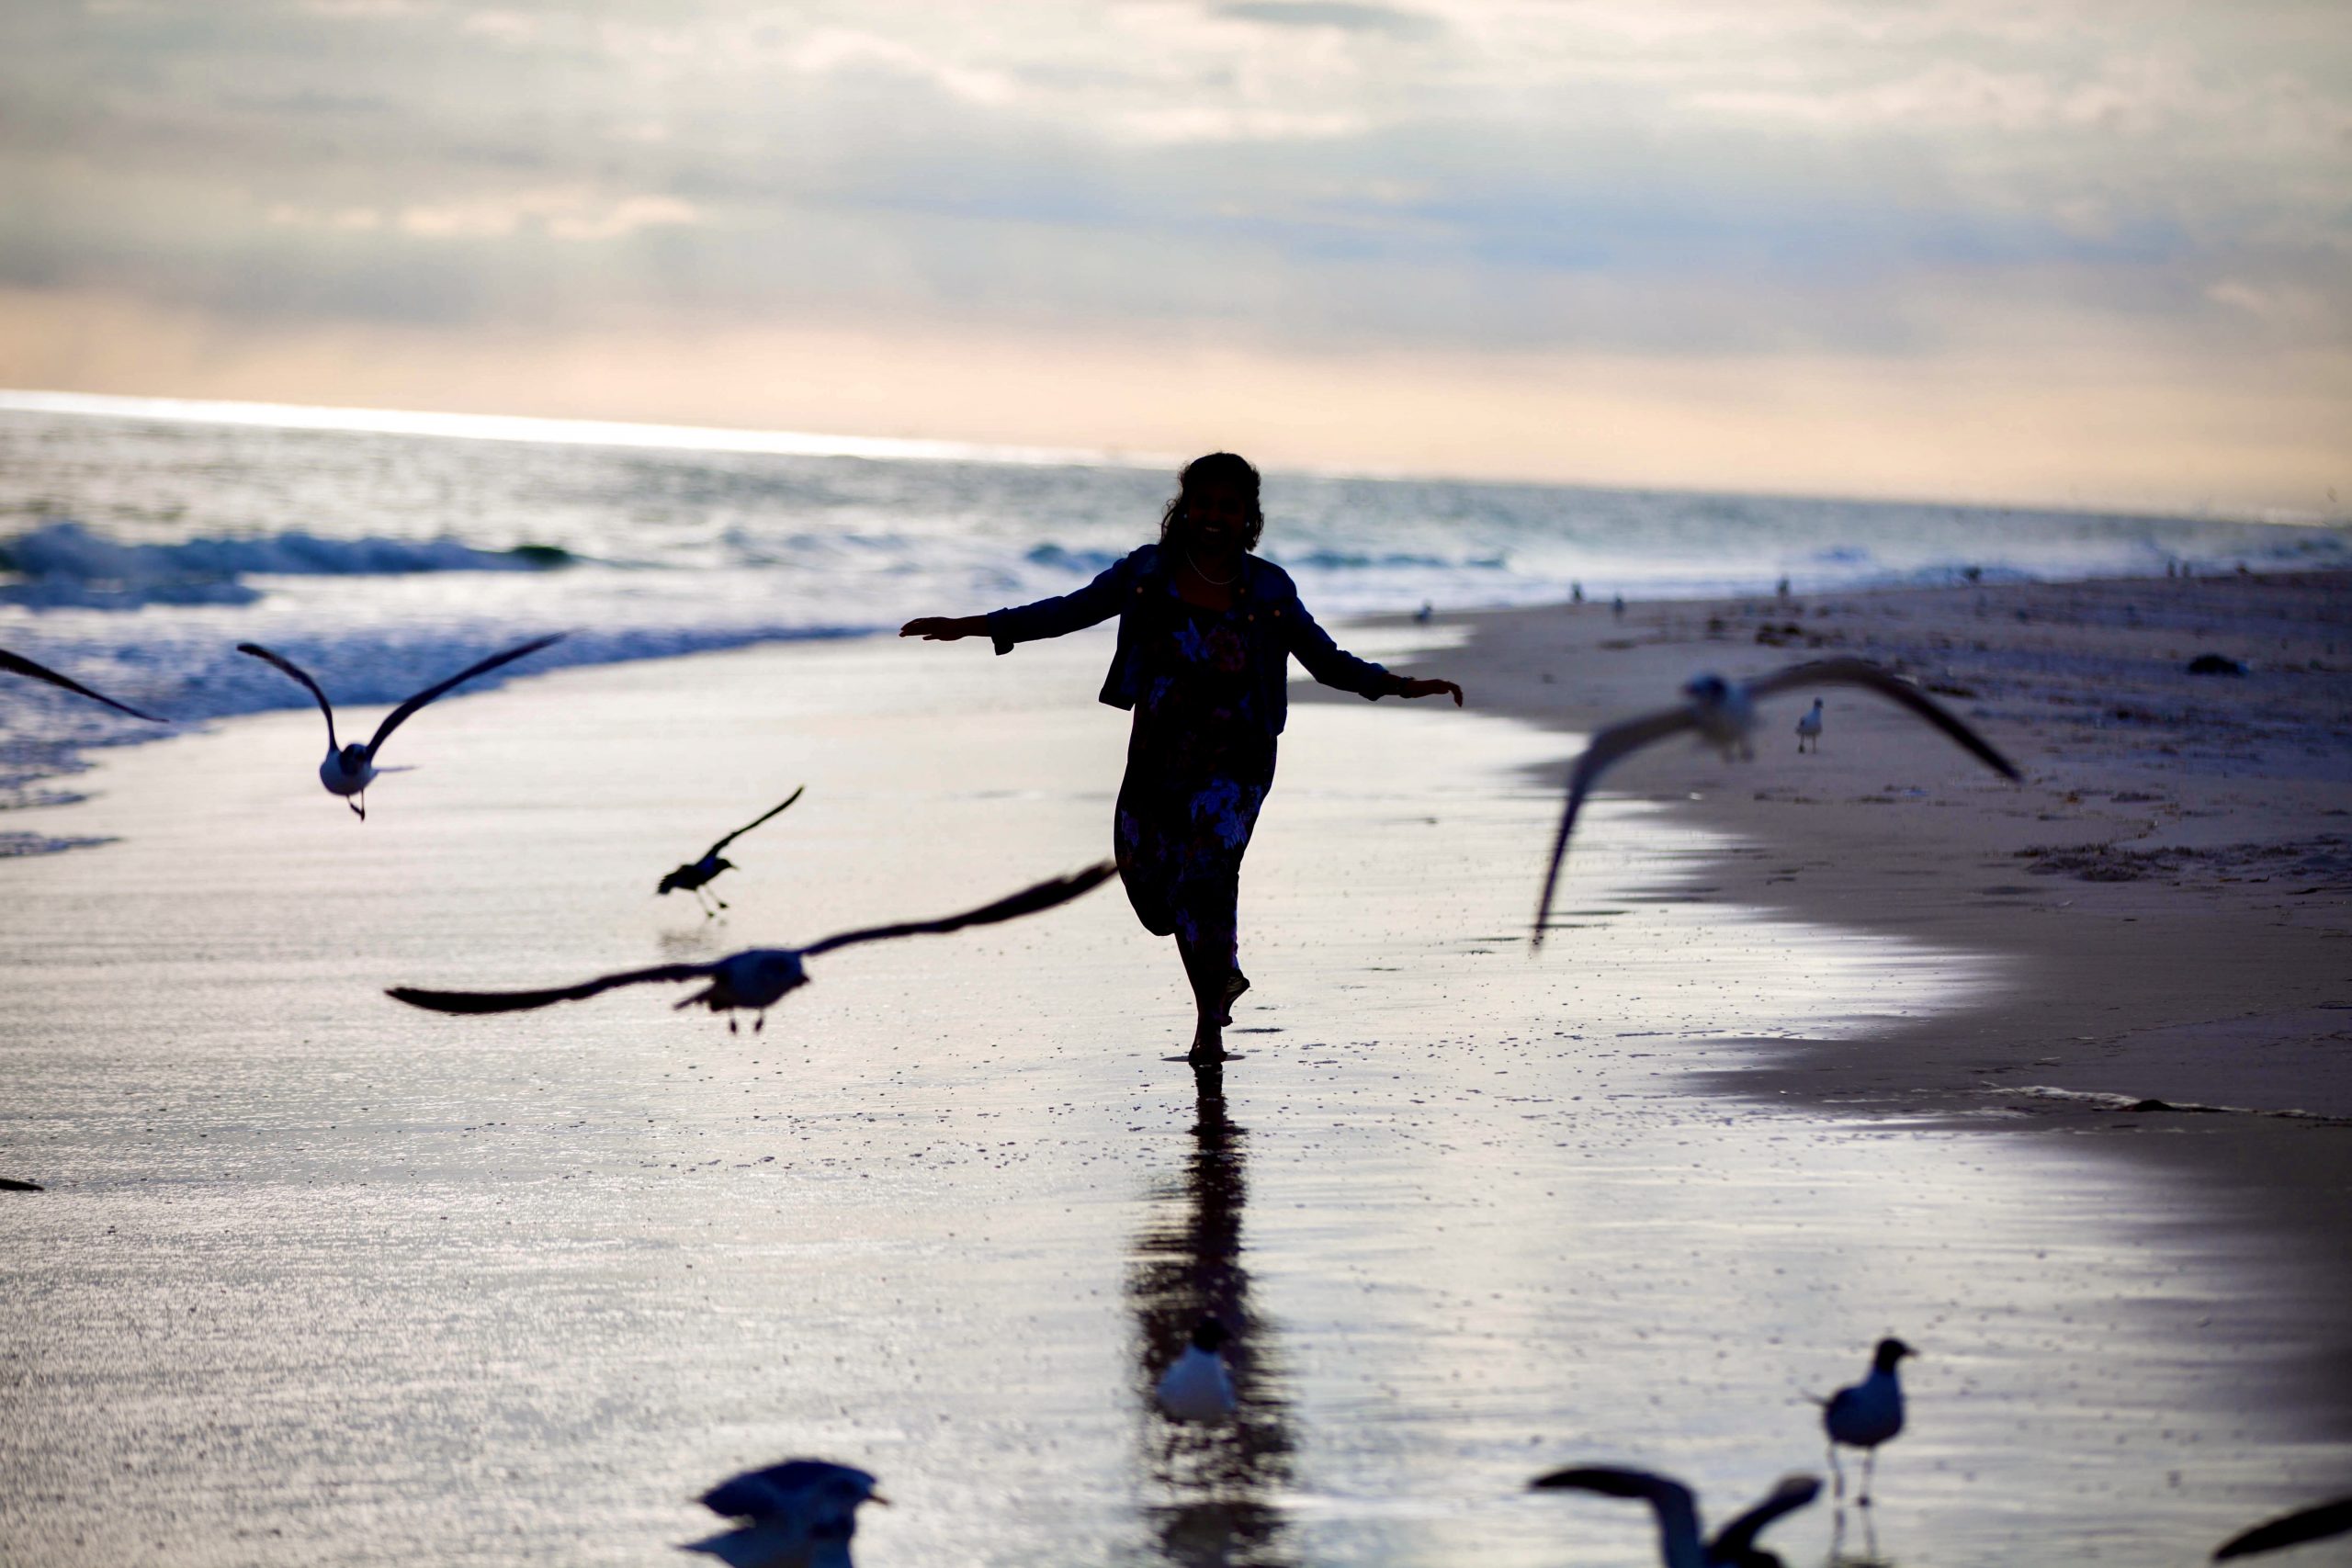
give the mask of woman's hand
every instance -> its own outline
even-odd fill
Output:
[[[948,617],[932,616],[910,620],[900,628],[899,637],[920,637],[926,640],[952,641],[973,636],[986,635],[986,616]]]
[[[1457,708],[1464,705],[1464,693],[1457,683],[1440,679],[1401,678],[1397,694],[1408,699],[1450,694]]]

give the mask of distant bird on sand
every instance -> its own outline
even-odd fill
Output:
[[[1114,863],[1105,861],[1072,875],[1045,882],[989,905],[936,919],[862,929],[829,937],[802,949],[751,949],[709,963],[669,964],[607,975],[570,987],[530,991],[475,992],[393,987],[387,994],[412,1006],[453,1014],[492,1013],[541,1008],[559,1002],[585,999],[614,988],[643,983],[705,981],[705,987],[675,1004],[676,1010],[702,1004],[714,1011],[754,1010],[754,1032],[763,1027],[764,1010],[808,981],[803,960],[850,945],[917,934],[947,932],[969,926],[997,923],[1057,907],[1098,886],[1114,873]]]
[[[2352,1533],[2352,1495],[2278,1517],[2242,1532],[2214,1550],[2212,1561],[2219,1562],[2250,1556]]]
[[[1233,1381],[1221,1351],[1228,1334],[1216,1317],[1204,1317],[1194,1329],[1185,1350],[1169,1366],[1159,1380],[1155,1391],[1159,1404],[1173,1419],[1184,1422],[1212,1423],[1231,1419],[1238,1406]]]
[[[1821,698],[1815,698],[1808,713],[1799,718],[1794,728],[1798,739],[1798,750],[1801,754],[1808,750],[1807,740],[1812,742],[1811,750],[1817,751],[1818,740],[1822,733],[1825,704]]]
[[[1725,758],[1751,758],[1757,700],[1790,690],[1823,685],[1860,687],[1888,698],[1936,728],[2007,779],[2018,780],[2018,769],[1971,728],[1916,687],[1878,666],[1858,659],[1843,658],[1807,662],[1740,684],[1710,672],[1685,684],[1686,704],[1608,726],[1594,735],[1571,773],[1568,795],[1544,878],[1531,945],[1539,947],[1564,857],[1582,803],[1602,773],[1627,755],[1688,730],[1722,750]]]
[[[1865,1473],[1857,1501],[1860,1506],[1869,1507],[1877,1447],[1901,1434],[1905,1418],[1904,1400],[1897,1372],[1897,1362],[1917,1353],[1897,1338],[1883,1338],[1875,1348],[1871,1371],[1863,1382],[1841,1389],[1821,1404],[1837,1495],[1844,1495],[1844,1477],[1837,1457],[1838,1447],[1861,1448],[1865,1453]]]
[[[1660,1557],[1664,1568],[1781,1568],[1781,1559],[1755,1544],[1762,1531],[1780,1518],[1814,1502],[1822,1485],[1816,1475],[1794,1474],[1783,1477],[1764,1500],[1732,1521],[1709,1540],[1702,1538],[1695,1497],[1687,1486],[1669,1478],[1642,1471],[1604,1467],[1577,1467],[1545,1474],[1530,1483],[1532,1489],[1589,1491],[1610,1496],[1645,1501],[1654,1508],[1659,1528]]]
[[[680,1548],[714,1556],[736,1568],[851,1568],[850,1543],[856,1530],[856,1509],[865,1502],[887,1506],[889,1501],[876,1493],[877,1478],[864,1471],[825,1461],[797,1459],[734,1477],[704,1495],[700,1502],[723,1517],[744,1521],[739,1528]]]
[[[327,696],[312,677],[286,657],[254,643],[238,643],[237,650],[272,664],[311,692],[326,719],[331,749],[318,769],[321,782],[330,793],[345,798],[354,813],[365,820],[364,794],[368,784],[379,773],[374,758],[391,733],[413,713],[461,683],[562,639],[560,633],[537,638],[482,660],[409,697],[385,717],[367,744],[338,745],[334,713]]]
[[[169,722],[105,695],[37,662],[0,649],[0,669],[42,681],[96,701],[134,717],[155,723]]]
[[[664,896],[680,887],[695,892],[698,902],[707,897],[721,910],[729,907],[724,900],[705,892],[706,886],[726,870],[734,869],[734,863],[721,858],[721,852],[732,840],[775,817],[795,803],[805,791],[805,784],[779,805],[713,843],[697,861],[683,864],[662,877],[657,888],[657,896]],[[716,912],[705,904],[707,918]]]

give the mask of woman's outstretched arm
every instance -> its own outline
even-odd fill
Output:
[[[946,641],[984,635],[989,637],[1000,655],[1020,642],[1063,635],[1098,623],[1119,612],[1123,604],[1122,586],[1132,571],[1132,556],[1114,564],[1087,584],[1070,593],[998,610],[983,616],[920,617],[902,625],[899,636]]]
[[[1445,680],[1405,677],[1342,650],[1299,602],[1292,602],[1284,617],[1289,649],[1318,682],[1374,700],[1387,694],[1413,698],[1449,694],[1457,706],[1464,700],[1460,686]]]

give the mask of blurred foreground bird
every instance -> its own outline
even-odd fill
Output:
[[[0,649],[0,669],[45,682],[116,709],[131,716],[155,723],[169,722],[105,695],[37,662],[4,649]]]
[[[1857,1501],[1860,1506],[1870,1506],[1876,1448],[1900,1434],[1905,1421],[1904,1401],[1896,1367],[1901,1359],[1917,1353],[1897,1338],[1883,1338],[1874,1348],[1871,1371],[1863,1382],[1841,1389],[1821,1404],[1838,1496],[1844,1495],[1844,1477],[1836,1454],[1839,1446],[1862,1449],[1865,1453],[1865,1473]]]
[[[664,896],[680,887],[695,892],[698,902],[706,898],[705,886],[724,871],[735,868],[734,863],[720,857],[727,844],[788,808],[806,792],[804,784],[779,805],[713,843],[697,861],[683,864],[662,877],[657,888],[657,896]],[[725,901],[709,893],[707,897],[720,909],[729,908]],[[706,903],[705,911],[707,918],[716,912]]]
[[[1231,1418],[1238,1411],[1238,1401],[1231,1375],[1221,1351],[1228,1334],[1216,1317],[1204,1317],[1193,1330],[1186,1348],[1164,1371],[1154,1389],[1158,1403],[1170,1418],[1182,1422],[1213,1423]]]
[[[2219,1546],[2212,1554],[2212,1561],[2219,1562],[2250,1556],[2352,1533],[2352,1495],[2291,1513],[2251,1528]]]
[[[1764,1529],[1781,1517],[1813,1503],[1822,1485],[1815,1475],[1793,1474],[1783,1477],[1765,1499],[1724,1527],[1712,1540],[1702,1539],[1696,1500],[1688,1487],[1673,1479],[1642,1471],[1607,1467],[1576,1467],[1548,1473],[1529,1483],[1536,1490],[1580,1490],[1650,1503],[1658,1522],[1661,1562],[1665,1568],[1781,1568],[1781,1559],[1755,1544]]]
[[[700,1502],[723,1517],[745,1521],[740,1527],[680,1549],[716,1556],[734,1568],[851,1568],[850,1543],[856,1529],[856,1508],[867,1502],[887,1506],[889,1501],[876,1493],[877,1479],[867,1472],[825,1461],[797,1459],[734,1477],[704,1495]]]
[[[791,991],[807,983],[804,960],[842,947],[911,935],[948,932],[969,926],[997,923],[1052,908],[1089,892],[1114,874],[1114,863],[1103,862],[1072,875],[1044,882],[991,904],[940,919],[861,929],[831,936],[800,949],[751,949],[709,963],[668,964],[607,975],[570,987],[530,991],[477,992],[392,987],[386,994],[413,1006],[446,1013],[469,1014],[522,1010],[591,998],[616,987],[646,983],[705,980],[705,987],[675,1004],[677,1010],[701,1004],[714,1011],[754,1010],[754,1032],[763,1028],[764,1011]]]
[[[338,744],[334,712],[326,694],[311,676],[286,657],[254,643],[238,643],[237,650],[272,664],[311,693],[326,719],[331,749],[318,769],[321,782],[331,794],[344,797],[355,814],[365,820],[364,791],[379,772],[374,758],[391,733],[413,713],[461,683],[562,639],[560,633],[537,638],[481,661],[407,698],[383,719],[368,743]]]
[[[1620,760],[1652,744],[1690,730],[1730,758],[1753,759],[1752,737],[1758,699],[1808,686],[1835,685],[1860,687],[1887,698],[1939,729],[2001,775],[2017,782],[2017,768],[1964,722],[1914,686],[1878,666],[1859,659],[1835,659],[1804,663],[1746,682],[1733,682],[1711,672],[1684,685],[1685,704],[1610,726],[1595,733],[1572,771],[1567,798],[1545,875],[1531,944],[1539,947],[1564,857],[1581,806],[1602,773]]]

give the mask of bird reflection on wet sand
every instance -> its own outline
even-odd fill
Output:
[[[1143,1509],[1157,1535],[1162,1561],[1193,1568],[1287,1568],[1297,1562],[1276,1498],[1289,1484],[1294,1447],[1275,1347],[1250,1301],[1248,1274],[1240,1261],[1240,1233],[1246,1193],[1244,1130],[1227,1121],[1221,1063],[1196,1064],[1197,1114],[1194,1147],[1180,1185],[1155,1201],[1135,1245],[1126,1289],[1136,1318],[1137,1397],[1147,1415],[1141,1431],[1140,1466],[1156,1498]],[[1208,1425],[1170,1422],[1155,1407],[1151,1392],[1162,1371],[1181,1355],[1204,1317],[1218,1319],[1230,1335],[1224,1349],[1237,1386],[1239,1410],[1232,1421]]]

